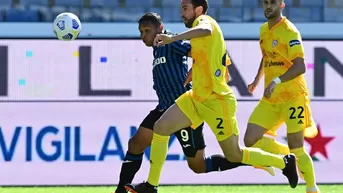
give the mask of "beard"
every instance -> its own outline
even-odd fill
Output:
[[[275,11],[271,13],[267,13],[265,10],[264,14],[267,19],[272,19],[277,17],[280,13],[280,12],[276,10],[277,11]]]
[[[185,27],[190,28],[192,28],[194,20],[197,19],[195,17],[195,13],[193,17],[189,19],[185,18],[183,18],[187,20],[184,20]]]

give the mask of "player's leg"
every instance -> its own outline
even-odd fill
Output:
[[[167,155],[168,147],[169,136],[178,131],[191,125],[195,127],[199,126],[203,121],[199,116],[196,111],[194,107],[190,98],[190,93],[188,92],[184,94],[176,101],[177,105],[175,104],[170,107],[154,125],[154,130],[153,139],[151,144],[150,165],[150,169],[148,179],[146,183],[142,183],[137,185],[130,185],[131,187],[130,191],[134,193],[153,193],[157,192],[157,187],[159,183],[160,175]]]
[[[292,153],[296,154],[299,169],[303,176],[306,183],[307,191],[313,193],[319,193],[319,189],[316,184],[315,174],[312,160],[310,156],[307,152],[304,147],[304,134],[305,129],[311,130],[312,128],[313,131],[317,130],[311,114],[311,110],[309,106],[309,101],[306,97],[302,96],[296,99],[284,108],[283,115],[286,120],[287,128],[287,136],[288,144],[290,148]]]
[[[275,154],[281,154],[285,155],[290,153],[288,146],[277,141],[265,135],[271,135],[268,133],[273,133],[285,122],[282,118],[281,113],[277,111],[277,109],[273,106],[261,100],[257,106],[256,106],[249,119],[246,132],[244,138],[245,146],[250,147],[256,147],[268,152]]]
[[[204,124],[202,124],[195,129],[190,128],[192,127],[185,128],[179,131],[174,134],[177,138],[180,144],[187,159],[188,166],[193,172],[198,174],[201,173],[207,173],[215,171],[223,171],[235,168],[246,164],[229,162],[223,155],[217,154],[205,157],[205,147],[206,147],[203,135],[203,128]]]
[[[292,155],[288,155],[283,158],[280,156],[266,152],[258,148],[244,148],[240,147],[239,142],[239,131],[235,113],[237,104],[235,98],[230,96],[220,97],[222,96],[214,96],[218,98],[215,100],[211,100],[209,99],[202,104],[196,105],[199,113],[205,120],[209,125],[216,136],[223,151],[225,156],[229,161],[234,162],[240,162],[251,165],[256,166],[272,166],[283,170],[284,175],[289,179],[290,184],[292,188],[295,188],[298,182],[298,178],[296,168],[295,157]]]
[[[139,128],[132,138],[129,141],[128,146],[128,150],[126,153],[124,160],[122,164],[120,175],[120,179],[115,193],[126,193],[125,185],[128,183],[131,183],[135,175],[141,167],[143,155],[144,150],[151,144],[153,133],[152,129],[154,124],[160,117],[163,113],[156,109],[151,111],[141,123]]]

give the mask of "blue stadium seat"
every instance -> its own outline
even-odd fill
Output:
[[[293,6],[293,0],[285,0],[286,7],[288,7],[289,5],[289,7]]]
[[[67,11],[72,13],[78,16],[81,14],[81,9],[77,7],[71,7],[67,9]]]
[[[90,6],[91,8],[96,7],[104,7],[105,5],[105,4],[104,0],[90,0]],[[86,10],[90,12],[90,10],[88,9]],[[116,0],[112,0],[114,1]]]
[[[27,16],[25,11],[20,9],[11,8],[6,11],[6,21],[13,22],[26,22],[27,20]]]
[[[4,21],[4,14],[1,10],[0,13],[0,21]]]
[[[305,8],[291,7],[293,8],[289,8],[289,12],[288,17],[291,21],[296,22],[311,22],[312,18],[312,14],[311,11],[313,11],[309,8]]]
[[[111,8],[115,8],[119,7],[119,3],[118,0],[104,0],[104,3],[105,7]],[[93,0],[96,1],[98,0]]]
[[[317,6],[322,6],[324,5],[324,1],[322,0],[302,0],[300,1],[300,5],[301,7],[308,6],[315,6],[319,7]]]
[[[47,6],[49,4],[49,0],[21,0],[21,2],[20,0],[21,4],[26,5],[38,5]]]
[[[12,2],[12,0],[0,0],[0,5],[10,5]]]
[[[263,8],[253,8],[252,13],[252,20],[255,22],[266,22],[266,18],[265,17]]]
[[[324,8],[324,21],[327,22],[343,22],[343,8]]]
[[[225,22],[242,22],[243,15],[243,11],[242,8],[220,8],[219,13],[219,20]]]
[[[61,6],[55,6],[51,8],[51,15],[52,19],[55,19],[56,16],[63,12],[66,12],[67,11],[67,7]]]
[[[343,7],[343,0],[335,0],[335,6],[339,7]]]
[[[224,1],[222,0],[213,0],[209,1],[209,7],[223,7]]]
[[[242,7],[243,5],[243,1],[241,0],[231,0],[230,3],[230,7]]]
[[[27,21],[32,22],[39,22],[38,11],[36,10],[26,10],[25,13],[26,13]]]
[[[115,8],[113,14],[113,19],[114,21],[123,22],[137,22],[139,19],[145,12],[143,8]]]
[[[216,13],[217,9],[215,8],[210,8],[212,7],[208,8],[208,15],[212,17],[212,18],[216,18],[217,17]]]
[[[135,0],[126,0],[126,7],[144,7],[146,8],[153,7],[153,0],[137,0],[139,1]]]
[[[150,7],[147,11],[148,12],[153,12],[159,14],[162,18],[163,21],[164,19],[162,16],[162,12],[163,12],[161,8]]]
[[[180,7],[180,1],[176,0],[161,0],[162,2],[162,7],[169,7],[173,6],[176,7]]]
[[[81,14],[81,21],[90,22],[103,22],[104,20],[104,15],[102,14],[102,10],[97,8],[93,8],[91,9],[82,9]],[[110,19],[112,18],[107,18]]]
[[[55,0],[55,5],[58,6],[80,6],[80,8],[82,4],[82,0]]]
[[[243,6],[246,7],[254,8],[259,7],[260,3],[260,0],[243,0]]]
[[[164,21],[167,22],[182,22],[182,20],[180,14],[180,9],[178,8],[163,8],[163,16],[162,16]]]

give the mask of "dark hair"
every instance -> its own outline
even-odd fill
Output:
[[[208,9],[208,0],[192,0],[192,4],[194,8],[199,7],[197,6],[202,6],[203,8],[203,13],[206,13]]]
[[[163,23],[160,15],[156,13],[152,12],[147,12],[149,13],[146,13],[140,18],[138,22],[139,24],[148,23],[152,23],[154,25],[158,26],[162,24]]]

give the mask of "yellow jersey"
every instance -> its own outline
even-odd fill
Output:
[[[274,26],[270,30],[267,23],[263,24],[260,29],[260,47],[262,52],[264,69],[265,80],[264,82],[265,88],[277,77],[281,76],[283,74],[293,65],[292,60],[298,58],[304,58],[304,52],[302,40],[300,33],[294,25],[288,19],[284,17]],[[308,91],[305,79],[303,75],[302,75],[294,79],[277,85],[272,95],[269,99],[263,97],[262,101],[263,100],[273,103],[279,103],[286,102],[295,98],[303,94],[308,94]]]
[[[227,66],[231,64],[230,58],[228,57],[227,52],[225,41],[220,27],[214,19],[207,15],[201,15],[194,21],[192,27],[203,25],[209,25],[212,29],[212,34],[209,36],[198,38],[191,39],[191,55],[193,59],[192,72],[192,79],[193,89],[192,95],[196,100],[201,102],[207,99],[211,94],[215,93],[221,95],[233,94],[233,92],[227,83],[225,78]]]

